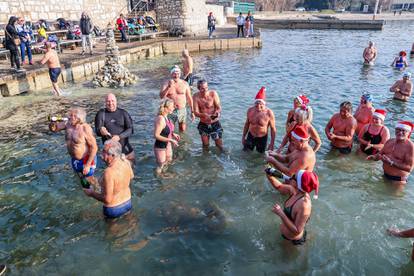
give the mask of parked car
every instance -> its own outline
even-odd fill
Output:
[[[345,12],[345,8],[337,8],[335,11],[335,12],[340,13],[341,13]]]
[[[298,7],[294,10],[300,12],[304,12],[307,10],[303,7]]]

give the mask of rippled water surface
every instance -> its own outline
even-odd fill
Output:
[[[0,263],[7,263],[13,273],[29,275],[51,273],[70,275],[157,275],[161,274],[198,275],[226,274],[231,275],[296,274],[329,275],[383,275],[414,274],[414,269],[409,260],[411,245],[409,240],[388,237],[385,232],[386,227],[395,226],[405,228],[414,226],[414,196],[411,179],[404,190],[398,191],[384,183],[380,163],[368,163],[356,154],[342,156],[330,151],[323,128],[342,100],[349,100],[356,105],[362,92],[373,93],[375,106],[389,109],[386,125],[393,126],[398,119],[413,119],[413,100],[406,104],[393,102],[388,89],[401,73],[392,70],[389,66],[398,50],[410,48],[414,34],[414,23],[389,23],[383,31],[289,30],[262,30],[263,49],[203,53],[195,56],[197,76],[207,78],[210,88],[218,90],[223,106],[222,122],[227,153],[220,155],[213,149],[208,153],[203,153],[195,123],[190,125],[176,154],[175,162],[168,170],[169,178],[159,179],[154,176],[154,167],[152,128],[157,106],[159,88],[168,73],[167,68],[177,62],[179,56],[168,56],[139,62],[129,67],[140,76],[140,83],[119,93],[119,106],[127,109],[133,117],[135,130],[132,143],[136,150],[138,160],[132,185],[134,210],[131,215],[111,223],[103,221],[100,203],[85,196],[70,166],[62,134],[49,134],[46,125],[46,115],[62,113],[71,105],[87,107],[89,123],[93,121],[95,113],[103,104],[102,98],[108,89],[91,89],[85,84],[66,88],[66,97],[57,99],[48,96],[47,92],[18,97],[0,99]],[[291,107],[293,98],[301,89],[309,96],[315,111],[314,123],[323,138],[323,145],[317,156],[317,171],[321,180],[320,199],[313,202],[313,213],[307,227],[309,240],[304,247],[294,247],[281,239],[278,227],[281,220],[270,211],[273,202],[283,202],[284,198],[269,187],[263,172],[263,157],[258,154],[242,152],[240,144],[246,109],[251,105],[258,88],[263,85],[268,89],[268,106],[275,111],[278,132],[277,145],[281,141],[287,112]],[[369,40],[376,41],[379,52],[377,63],[373,68],[362,68],[362,51]],[[97,174],[102,174],[102,161]],[[214,211],[215,217],[207,216]]]

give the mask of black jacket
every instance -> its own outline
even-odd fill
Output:
[[[14,39],[19,37],[18,33],[14,25],[17,20],[17,18],[13,17],[11,17],[8,24],[7,23],[5,34],[5,47],[10,50],[16,50],[17,48],[17,46],[15,44]]]
[[[93,27],[91,20],[89,17],[82,17],[80,21],[80,29],[82,34],[84,35],[88,35],[92,33]]]

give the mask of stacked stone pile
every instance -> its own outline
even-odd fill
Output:
[[[111,87],[115,88],[120,87],[131,85],[137,82],[137,77],[121,64],[119,54],[119,50],[115,40],[113,28],[108,25],[106,36],[106,57],[105,64],[99,71],[96,75],[93,80],[93,84],[97,87]]]

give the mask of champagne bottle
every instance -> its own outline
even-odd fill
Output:
[[[86,178],[84,177],[83,176],[80,180],[81,182],[81,186],[86,189],[89,189],[90,188],[90,184]]]

